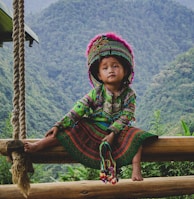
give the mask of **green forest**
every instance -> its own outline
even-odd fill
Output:
[[[39,43],[33,43],[33,47],[25,46],[26,76],[26,100],[27,134],[28,138],[40,138],[44,136],[45,132],[69,110],[73,104],[91,89],[88,78],[85,53],[88,42],[97,34],[109,31],[118,33],[133,46],[135,57],[135,78],[132,86],[137,93],[136,126],[160,135],[185,135],[184,122],[189,130],[189,135],[193,135],[194,129],[194,27],[194,11],[187,8],[171,0],[129,0],[121,1],[113,0],[109,1],[103,0],[94,1],[86,0],[60,0],[39,13],[25,15],[26,24],[39,36]],[[0,51],[0,138],[10,138],[12,129],[9,122],[12,111],[13,83],[13,47],[11,43],[4,43]],[[32,182],[63,180],[95,179],[99,173],[84,167],[80,166],[78,170],[72,170],[73,165],[35,165],[37,171],[32,177]],[[193,163],[169,162],[171,163],[142,163],[144,177],[155,176],[189,175],[194,174]],[[1,183],[11,183],[9,172],[0,172]],[[130,174],[130,167],[123,168],[122,178],[127,178]],[[3,157],[0,161],[3,169],[9,166]]]
[[[133,47],[135,56],[135,78],[132,86],[135,90],[137,94],[136,125],[147,130],[150,129],[149,123],[153,118],[155,111],[161,110],[161,121],[169,130],[166,134],[174,132],[168,126],[173,124],[177,126],[186,114],[188,122],[192,121],[193,113],[193,95],[192,91],[188,94],[183,84],[183,79],[192,87],[190,83],[193,79],[192,73],[186,78],[184,74],[186,70],[189,70],[186,65],[191,65],[192,71],[192,58],[180,68],[183,74],[176,74],[180,69],[176,66],[181,58],[186,53],[187,57],[192,56],[192,52],[194,37],[194,26],[191,26],[194,20],[194,12],[173,1],[167,0],[155,0],[115,1],[107,2],[103,0],[95,1],[83,0],[69,1],[62,0],[53,4],[34,16],[30,14],[26,16],[25,21],[39,37],[39,44],[34,43],[32,48],[28,47],[28,43],[26,43],[26,92],[27,132],[29,137],[42,137],[46,131],[68,111],[76,101],[88,92],[91,88],[88,80],[85,53],[88,42],[97,34],[109,31],[122,35]],[[10,115],[12,111],[12,95],[13,91],[12,78],[13,56],[11,43],[4,43],[4,47],[0,49],[0,69],[1,101],[0,106],[1,110],[0,115],[0,134],[3,134],[4,122]],[[169,70],[169,75],[164,79],[168,82],[174,73],[173,85],[170,91],[169,84],[162,83],[165,75]],[[160,80],[162,89],[156,93],[159,87],[155,88],[157,84],[153,82]],[[170,115],[165,115],[169,110],[172,115],[176,112],[176,117],[170,117]],[[178,94],[179,90],[176,88],[176,84],[185,91]],[[164,93],[168,91],[168,100],[165,100]],[[176,102],[181,99],[180,105]]]

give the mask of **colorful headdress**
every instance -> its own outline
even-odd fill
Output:
[[[98,78],[97,74],[98,70],[98,66],[101,59],[106,56],[117,56],[124,60],[127,66],[123,66],[128,68],[130,72],[128,75],[128,83],[131,84],[134,76],[134,58],[133,51],[130,45],[124,40],[119,36],[114,33],[105,33],[107,34],[103,34],[95,36],[90,42],[87,48],[86,54],[87,56],[87,62],[88,68],[89,78],[93,86],[95,87],[101,83]]]

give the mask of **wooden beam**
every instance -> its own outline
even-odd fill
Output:
[[[151,143],[147,142],[143,145],[142,160],[143,161],[194,161],[194,136],[189,136],[181,137],[183,136],[164,137],[160,136],[159,139]],[[39,152],[33,153],[29,155],[33,163],[74,163],[76,162],[65,150],[62,146],[59,146],[51,148]],[[0,153],[4,155],[8,155],[7,152],[7,143],[11,140],[4,140],[0,139]],[[38,139],[35,139],[31,140],[27,140],[30,142],[34,142],[40,140]]]
[[[4,42],[8,42],[13,40],[12,35],[13,24],[12,21],[12,14],[10,10],[4,3],[0,1],[0,43]],[[25,39],[28,41],[33,42],[35,40],[38,44],[39,42],[38,37],[25,23]]]
[[[154,142],[150,143],[148,142],[144,144],[142,154],[142,161],[194,161],[194,136],[160,136],[159,139]]]
[[[163,177],[145,178],[144,181],[133,181],[129,179],[125,179],[121,180],[115,185],[109,184],[105,184],[99,180],[100,181],[85,181],[67,182],[47,183],[31,184],[31,188],[30,193],[28,199],[35,199],[39,198],[50,199],[81,199],[86,198],[91,199],[93,198],[98,199],[121,199],[154,197],[157,198],[167,196],[174,196],[190,194],[194,194],[194,176],[183,176],[179,177]],[[0,185],[0,199],[23,199],[24,197],[20,192],[16,185]]]

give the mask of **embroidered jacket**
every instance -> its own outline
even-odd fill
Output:
[[[64,116],[62,120],[57,123],[59,125],[63,128],[69,127],[73,127],[83,116],[88,118],[100,127],[109,132],[113,132],[116,134],[123,130],[126,125],[130,125],[135,119],[134,117],[135,107],[136,96],[133,90],[128,86],[121,90],[119,95],[115,98],[112,93],[108,90],[102,85],[97,88],[93,89],[74,105],[74,107]]]

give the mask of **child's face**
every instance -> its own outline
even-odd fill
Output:
[[[126,74],[125,73],[124,67],[121,64],[115,57],[107,57],[102,59],[99,65],[99,70],[98,77],[105,85],[106,87],[106,84],[111,85],[116,85],[120,86],[120,85],[124,78]]]

